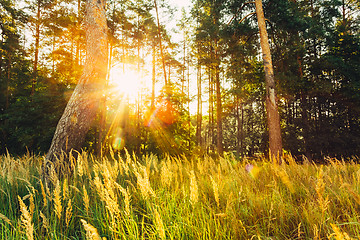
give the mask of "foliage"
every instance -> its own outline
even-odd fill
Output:
[[[153,1],[141,0],[109,0],[107,6],[109,34],[110,67],[120,68],[125,73],[129,70],[128,66],[144,74],[151,72],[152,87],[140,89],[134,102],[130,102],[123,96],[111,91],[106,94],[106,121],[102,121],[101,113],[89,133],[84,148],[92,152],[99,152],[99,143],[104,143],[104,153],[116,144],[138,153],[173,154],[220,151],[234,152],[240,156],[253,156],[268,151],[267,128],[265,123],[264,94],[264,73],[259,54],[258,32],[253,4],[248,1],[222,1],[197,0],[192,3],[192,10],[185,9],[177,27],[184,38],[175,43],[167,23],[174,10],[166,1],[159,1],[160,25],[158,30]],[[280,109],[284,149],[298,156],[304,155],[310,159],[318,160],[328,156],[342,158],[359,154],[360,138],[360,92],[359,75],[360,69],[359,6],[356,0],[324,0],[272,1],[264,0],[264,7],[271,48]],[[13,0],[0,1],[0,153],[22,154],[28,151],[42,153],[47,150],[57,122],[68,99],[81,74],[86,53],[83,27],[84,2],[79,0],[58,1],[42,0],[18,4]],[[162,59],[173,93],[169,101],[178,117],[172,124],[161,124],[156,128],[146,127],[147,115],[157,108],[164,96],[154,90],[163,88],[164,71]],[[203,105],[193,117],[190,107],[195,100]],[[163,57],[159,46],[160,36],[162,40]],[[195,138],[195,127],[199,132]]]
[[[53,95],[48,92],[37,92],[30,100],[25,97],[18,97],[15,103],[10,106],[1,117],[3,117],[6,123],[4,127],[8,135],[6,141],[6,145],[2,146],[10,152],[20,154],[30,149],[33,151],[40,153],[44,153],[49,149],[51,140],[58,120],[62,113],[65,107],[66,101],[63,95]]]

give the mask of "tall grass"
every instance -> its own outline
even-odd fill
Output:
[[[0,157],[0,239],[203,239],[357,239],[360,235],[360,166],[354,163],[330,159],[323,165],[309,163],[297,164],[291,156],[284,156],[286,164],[275,165],[265,159],[237,161],[231,156],[214,159],[209,157],[196,158],[176,157],[167,157],[160,159],[154,156],[112,156],[108,158],[98,159],[84,152],[76,159],[71,160],[77,164],[72,177],[57,182],[53,189],[46,188],[41,181],[41,157],[26,155],[16,158],[8,154]]]

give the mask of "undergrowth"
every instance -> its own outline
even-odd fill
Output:
[[[111,156],[100,160],[84,152],[73,160],[77,163],[72,178],[57,181],[52,189],[47,188],[41,181],[41,167],[42,157],[27,155],[15,158],[8,154],[0,157],[0,239],[245,239],[354,239],[360,236],[360,168],[358,164],[331,159],[323,165],[306,162],[298,165],[290,155],[284,156],[284,164],[280,165],[273,164],[265,159],[238,161],[231,156],[214,159],[209,157],[196,158],[176,157],[166,157],[159,159],[154,156]]]

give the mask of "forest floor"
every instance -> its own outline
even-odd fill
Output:
[[[290,155],[283,156],[286,163],[279,165],[273,164],[265,159],[237,161],[233,156],[218,158],[202,157],[189,159],[185,157],[165,157],[161,159],[152,155],[142,157],[133,155],[115,156],[99,159],[84,152],[76,159],[72,159],[77,163],[71,178],[60,180],[53,176],[54,188],[46,188],[41,180],[41,164],[43,157],[27,155],[16,157],[6,155],[0,156],[0,239],[193,239],[352,239],[360,236],[360,165],[350,161],[346,162],[328,158],[328,164],[296,163]]]

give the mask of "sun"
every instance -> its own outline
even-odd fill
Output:
[[[114,89],[112,89],[115,95],[116,94],[122,95],[130,99],[131,100],[136,100],[137,97],[141,89],[144,82],[144,78],[142,77],[140,73],[130,66],[125,65],[124,69],[122,65],[115,65],[115,66],[111,68],[110,73],[109,80],[110,86]]]

